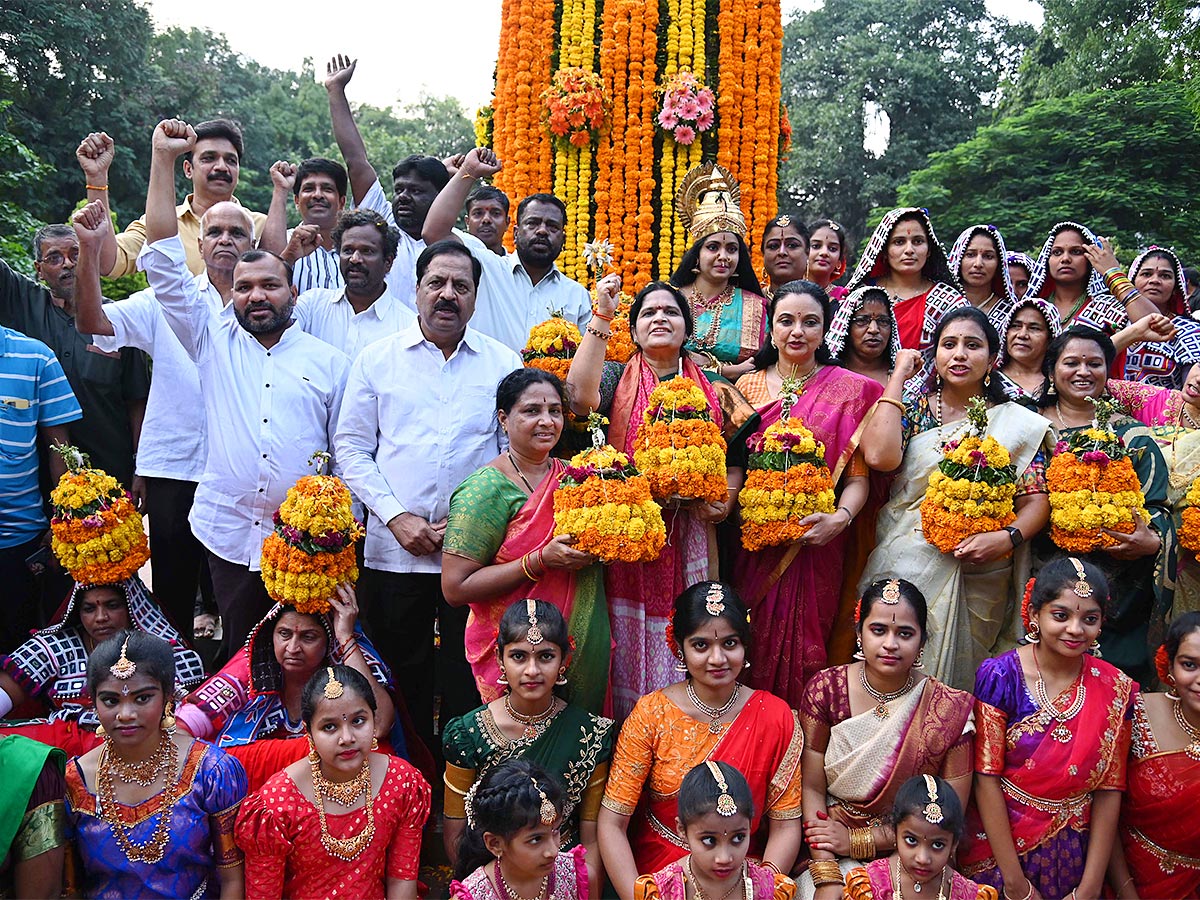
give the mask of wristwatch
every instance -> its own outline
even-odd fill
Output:
[[[1005,526],[1003,530],[1009,534],[1013,549],[1015,549],[1021,545],[1025,539],[1020,529],[1013,525]]]

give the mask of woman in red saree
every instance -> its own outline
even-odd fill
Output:
[[[1114,842],[1130,744],[1130,719],[1137,687],[1127,675],[1088,652],[1097,646],[1109,590],[1101,570],[1087,562],[1068,556],[1045,565],[1026,596],[1023,612],[1028,644],[982,663],[976,677],[976,804],[968,813],[967,838],[959,855],[960,871],[981,884],[989,884],[1016,898],[1099,897]]]
[[[974,730],[971,695],[920,674],[919,665],[926,639],[928,613],[924,597],[914,585],[900,578],[872,583],[863,594],[858,628],[858,662],[821,671],[809,683],[799,710],[805,743],[803,766],[805,835],[814,859],[835,860],[843,872],[890,854],[896,846],[895,830],[888,824],[900,786],[915,775],[936,775],[946,780],[964,804],[970,792]],[[841,894],[832,884],[814,889],[813,877],[807,873],[798,880],[801,897],[833,900]]]
[[[528,367],[509,374],[497,387],[497,413],[509,440],[509,449],[467,478],[452,495],[443,548],[442,590],[451,605],[472,607],[465,631],[466,652],[482,699],[486,704],[502,696],[495,650],[500,619],[511,603],[531,596],[556,605],[578,645],[567,677],[566,700],[598,715],[603,710],[608,680],[610,634],[602,571],[593,556],[571,548],[569,536],[554,537],[553,499],[564,464],[549,455],[561,436],[566,400],[562,384],[554,374]]]
[[[675,830],[678,792],[685,775],[695,766],[709,760],[729,763],[745,776],[752,792],[755,817],[751,822],[751,854],[783,872],[790,871],[801,843],[800,762],[804,740],[795,714],[784,701],[766,692],[744,688],[736,680],[745,665],[749,628],[745,605],[729,587],[717,582],[705,582],[688,589],[675,601],[671,646],[687,679],[642,698],[623,726],[611,766],[598,824],[601,851],[608,875],[622,900],[631,900],[637,875],[656,872],[688,854],[689,847]]]
[[[663,511],[668,537],[659,559],[651,563],[612,563],[605,567],[605,584],[613,638],[612,681],[613,712],[619,721],[629,714],[638,698],[674,682],[673,659],[664,641],[673,598],[695,583],[718,576],[718,557],[715,524],[723,521],[734,507],[743,476],[745,457],[744,438],[758,420],[753,409],[731,384],[708,370],[701,370],[683,351],[684,342],[692,332],[692,320],[686,299],[675,287],[656,281],[639,291],[630,308],[631,333],[639,348],[625,365],[604,361],[605,345],[610,333],[605,317],[614,314],[620,278],[611,274],[598,283],[597,315],[584,336],[572,364],[567,384],[574,416],[584,419],[596,409],[609,418],[608,442],[632,458],[651,392],[663,381],[679,376],[690,378],[704,392],[713,421],[721,428],[729,449],[727,464],[729,495],[724,502],[686,502]]]
[[[754,551],[740,549],[734,569],[734,584],[755,614],[753,636],[762,663],[749,674],[752,686],[770,691],[798,707],[809,679],[827,665],[826,650],[839,609],[849,528],[868,500],[869,470],[856,450],[866,417],[883,390],[877,381],[832,365],[824,339],[830,320],[830,303],[824,291],[813,282],[793,281],[780,288],[770,306],[771,339],[755,357],[755,371],[738,379],[737,388],[759,411],[761,429],[783,418],[783,394],[792,402],[788,415],[799,418],[825,448],[825,458],[839,492],[835,512],[813,514],[804,521],[811,527],[797,543]]]
[[[1119,828],[1120,844],[1115,846],[1109,868],[1109,883],[1120,900],[1143,898],[1200,898],[1200,834],[1194,823],[1195,789],[1200,783],[1200,709],[1200,612],[1192,611],[1173,620],[1157,658],[1159,679],[1170,688],[1167,693],[1140,694],[1134,707],[1128,782],[1122,805]]]

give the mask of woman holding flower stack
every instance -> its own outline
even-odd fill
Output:
[[[85,681],[88,659],[96,647],[121,630],[132,629],[167,641],[175,657],[176,689],[181,695],[204,681],[204,664],[165,615],[136,573],[150,556],[140,516],[125,490],[108,473],[87,467],[85,458],[72,448],[64,449],[68,470],[50,496],[55,509],[52,525],[54,551],[75,582],[70,594],[47,628],[41,629],[0,661],[0,718],[29,708],[26,701],[41,701],[46,718],[0,726],[0,733],[15,733],[61,748],[70,756],[79,756],[101,743],[95,733],[99,720]],[[106,541],[120,549],[114,552],[101,545]]]
[[[754,271],[751,254],[745,240],[747,225],[739,207],[740,187],[728,170],[711,162],[692,169],[683,177],[676,195],[676,209],[682,223],[694,241],[670,279],[686,296],[695,329],[689,333],[687,347],[694,362],[732,381],[753,369],[752,358],[765,341],[767,326],[767,301]]]
[[[924,390],[914,399],[902,401],[903,382],[923,366],[920,353],[904,350],[861,440],[865,460],[872,469],[896,472],[891,496],[878,521],[878,540],[859,585],[863,588],[882,577],[900,577],[920,586],[929,600],[930,638],[924,658],[927,672],[960,690],[970,687],[977,664],[994,652],[1030,567],[1026,542],[1044,527],[1049,516],[1044,460],[1051,445],[1050,425],[1044,418],[1006,400],[992,371],[1000,340],[984,313],[968,305],[945,314],[934,332],[934,368]],[[945,476],[946,467],[960,472],[953,486],[956,507],[939,530],[923,526],[927,496]],[[981,441],[978,449],[955,465],[949,457],[972,439]],[[1006,491],[969,480],[986,467]],[[990,498],[988,509],[966,501],[971,497]],[[974,425],[968,413],[972,407],[979,411]]]
[[[452,494],[443,550],[442,590],[449,604],[472,607],[465,634],[467,655],[482,699],[489,703],[504,695],[495,649],[500,619],[513,602],[533,596],[556,605],[578,645],[567,688],[568,699],[593,713],[603,712],[609,668],[610,636],[603,572],[595,556],[573,547],[572,535],[556,535],[555,499],[566,464],[550,455],[562,434],[567,403],[563,385],[555,375],[539,369],[525,368],[514,371],[501,381],[496,394],[497,415],[510,443],[506,451],[466,479]]]
[[[838,613],[850,527],[868,500],[868,470],[857,448],[864,420],[883,388],[873,380],[832,365],[824,341],[829,319],[829,301],[823,290],[812,282],[793,281],[779,288],[770,306],[771,338],[754,359],[756,370],[738,380],[737,389],[759,410],[761,430],[797,417],[822,448],[832,484],[840,488],[835,508],[803,515],[794,525],[805,531],[796,539],[740,552],[735,567],[734,583],[755,614],[754,642],[763,662],[749,674],[754,687],[771,691],[797,707],[809,678],[826,665],[826,649]],[[749,439],[751,452],[760,443],[770,450],[759,434]],[[809,491],[793,480],[799,494]],[[775,481],[786,484],[785,472]],[[743,520],[751,513],[743,507]]]
[[[1122,526],[1103,527],[1093,542],[1094,529],[1077,506],[1062,505],[1053,494],[1055,532],[1035,543],[1038,559],[1047,560],[1067,550],[1101,569],[1112,589],[1106,605],[1101,646],[1105,658],[1143,684],[1153,684],[1152,652],[1161,640],[1164,620],[1172,604],[1175,558],[1175,530],[1168,498],[1168,466],[1149,428],[1129,416],[1107,409],[1106,374],[1116,354],[1112,343],[1104,333],[1080,324],[1066,330],[1052,343],[1047,354],[1047,386],[1040,401],[1043,413],[1055,425],[1059,440],[1055,455],[1063,455],[1069,441],[1086,439],[1061,485],[1060,491],[1091,489],[1095,477],[1082,467],[1096,465],[1104,478],[1111,468],[1110,458],[1121,452],[1100,432],[1109,431],[1123,446],[1136,477],[1136,485],[1098,484],[1106,496],[1096,501],[1105,505],[1120,503],[1117,498],[1107,499],[1108,491],[1128,490],[1141,510],[1120,502]],[[1084,528],[1086,534],[1061,536]]]
[[[618,720],[628,715],[638,697],[672,683],[674,661],[664,642],[671,600],[689,586],[717,575],[718,559],[714,524],[724,521],[733,510],[745,463],[745,439],[758,420],[753,408],[732,385],[709,370],[702,370],[683,349],[692,332],[691,309],[678,288],[654,281],[637,293],[630,310],[631,331],[638,350],[627,363],[604,362],[605,346],[610,334],[607,319],[614,314],[621,279],[609,274],[597,286],[597,312],[574,359],[567,382],[573,415],[581,419],[596,411],[609,419],[608,443],[634,461],[639,450],[654,455],[660,450],[647,444],[655,426],[646,419],[671,406],[670,415],[702,436],[686,448],[697,456],[674,474],[683,480],[672,496],[662,497],[668,539],[656,561],[635,564],[615,562],[607,566],[605,577],[614,646],[612,665],[613,706]],[[723,440],[728,450],[709,440]],[[660,470],[669,481],[672,472]]]

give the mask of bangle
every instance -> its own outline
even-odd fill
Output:
[[[814,860],[809,863],[808,870],[815,887],[820,887],[833,884],[844,885],[844,877],[837,862],[833,860]]]
[[[530,581],[536,583],[539,579],[530,572],[528,565],[529,558],[533,553],[526,553],[521,559],[520,565],[525,577]]]
[[[109,189],[107,185],[102,186],[87,184],[86,187],[87,190],[102,191],[108,191]]]
[[[585,328],[585,332],[594,336],[606,342],[611,338],[611,332],[607,333],[603,333],[595,328],[589,323]]]
[[[544,547],[536,551],[536,561],[541,570],[539,578],[546,573],[547,567],[544,561],[543,553]]]
[[[864,863],[873,860],[876,856],[876,848],[872,830],[869,826],[849,829],[850,849],[850,857]]]
[[[1019,900],[1029,900],[1032,896],[1034,888],[1031,880],[1027,878],[1027,882],[1029,889],[1028,893],[1022,898]],[[1003,894],[1006,900],[1017,900],[1009,896],[1005,887]]]
[[[894,406],[901,411],[902,415],[907,413],[907,409],[905,405],[902,401],[890,397],[882,396],[878,399],[877,403],[882,403]]]
[[[851,524],[854,520],[854,515],[847,507],[843,506],[838,506],[835,511],[846,511],[848,519],[847,521],[847,525]]]
[[[770,871],[775,875],[781,875],[783,874],[778,865],[771,861],[762,860],[760,864],[762,868],[768,869]]]
[[[1118,898],[1126,886],[1127,886],[1134,881],[1134,877],[1131,874],[1120,886],[1117,891]]]
[[[611,322],[613,320],[613,316],[608,316],[597,311],[592,314],[592,318],[597,318],[607,322]]]

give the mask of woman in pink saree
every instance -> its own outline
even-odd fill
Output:
[[[813,282],[795,281],[780,287],[770,307],[771,339],[755,357],[755,370],[739,379],[736,388],[758,409],[763,430],[786,416],[799,417],[825,447],[825,457],[839,491],[836,511],[808,516],[809,531],[795,544],[739,552],[734,571],[734,584],[754,612],[754,641],[764,663],[750,672],[751,685],[774,693],[798,708],[808,679],[827,665],[826,650],[839,609],[849,527],[869,499],[869,471],[856,450],[865,420],[883,389],[875,380],[832,365],[824,340],[830,319],[830,303],[824,291]],[[784,399],[791,405],[785,414]]]
[[[660,382],[679,376],[689,378],[704,392],[713,421],[721,428],[730,451],[727,460],[729,493],[725,502],[684,502],[663,510],[668,539],[657,562],[635,564],[616,562],[606,566],[605,581],[613,639],[612,694],[614,717],[623,721],[640,697],[675,682],[674,661],[664,642],[673,599],[696,582],[717,578],[718,558],[715,525],[729,517],[742,482],[745,452],[744,437],[758,420],[753,409],[732,385],[716,374],[699,368],[682,349],[694,324],[686,299],[674,286],[654,281],[637,293],[630,310],[632,336],[639,349],[625,365],[604,361],[605,345],[610,335],[607,317],[613,315],[621,279],[612,274],[598,282],[597,311],[574,358],[567,381],[572,411],[578,420],[597,410],[609,419],[608,443],[633,457],[650,394]]]
[[[497,389],[498,414],[509,439],[509,449],[465,480],[452,495],[445,536],[442,581],[444,595],[452,605],[470,604],[471,612],[465,631],[466,650],[482,700],[487,704],[501,695],[495,647],[500,619],[514,601],[532,597],[554,604],[562,614],[578,646],[567,674],[566,700],[596,714],[604,708],[608,676],[610,637],[603,573],[593,557],[572,548],[569,536],[554,537],[553,498],[564,463],[549,455],[562,433],[565,400],[562,384],[555,376],[538,369],[520,369],[506,377]]]

